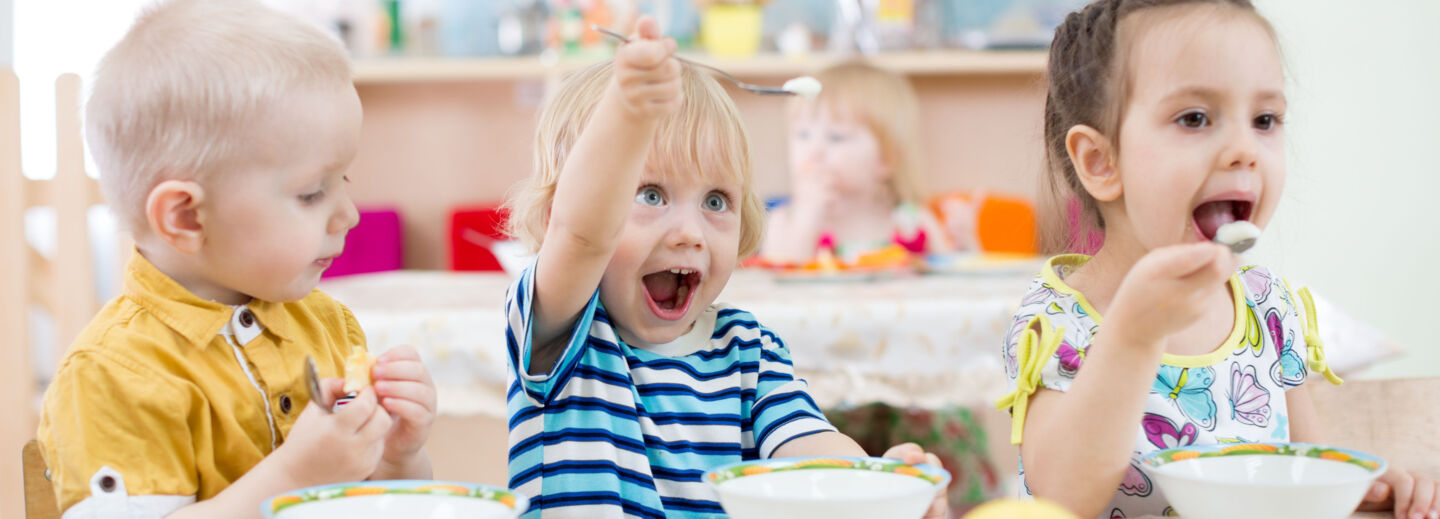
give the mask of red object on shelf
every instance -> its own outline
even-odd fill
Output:
[[[490,248],[493,243],[508,239],[504,232],[508,213],[497,206],[478,206],[461,208],[452,212],[450,234],[451,256],[451,269],[457,271],[503,271],[501,264]]]

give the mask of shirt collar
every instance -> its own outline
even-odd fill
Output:
[[[160,270],[135,250],[126,266],[122,293],[190,342],[203,348],[223,329],[233,316],[235,311],[233,307],[197,296]],[[290,340],[284,305],[267,301],[253,300],[245,306],[251,310],[257,320],[282,341]]]

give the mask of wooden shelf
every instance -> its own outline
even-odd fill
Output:
[[[354,62],[355,83],[360,84],[382,84],[467,81],[502,81],[540,79],[569,72],[599,60],[600,58],[568,58],[545,64],[539,56],[507,58],[383,58],[358,60]],[[874,63],[903,74],[922,76],[1004,75],[1037,75],[1044,72],[1047,56],[1045,51],[979,51],[947,50],[887,53],[871,57]],[[743,59],[713,58],[701,55],[685,56],[721,68],[737,76],[756,78],[786,78],[810,73],[847,57],[827,55],[815,55],[801,61],[777,55],[764,55]]]

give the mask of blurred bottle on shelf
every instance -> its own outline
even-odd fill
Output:
[[[865,11],[874,12],[874,23],[876,36],[880,50],[889,51],[911,48],[915,17],[915,0],[864,0],[864,3],[870,4]]]
[[[1043,48],[1049,45],[1055,29],[1068,13],[1084,6],[1087,0],[940,0],[939,18],[944,41],[949,45],[973,49]]]
[[[440,50],[445,56],[469,57],[493,56],[501,53],[499,32],[500,20],[497,10],[500,2],[479,2],[472,0],[445,0],[439,22]]]
[[[402,0],[399,5],[403,39],[401,49],[403,54],[414,56],[435,56],[440,54],[440,31],[439,26],[442,9],[441,0]],[[476,3],[493,3],[488,1]]]
[[[836,0],[835,18],[831,28],[828,47],[830,52],[838,54],[850,54],[856,52],[865,55],[873,55],[879,52],[880,46],[874,25],[873,9],[876,5],[874,0]],[[867,13],[867,3],[871,10]]]

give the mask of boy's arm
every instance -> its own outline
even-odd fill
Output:
[[[127,510],[115,510],[117,500],[126,507],[150,510],[156,517],[196,501],[199,483],[194,464],[194,450],[188,424],[196,406],[190,389],[154,372],[141,363],[78,343],[62,364],[46,392],[38,435],[60,512],[102,519],[108,517],[131,517]]]
[[[548,225],[535,269],[535,285],[531,345],[537,350],[555,349],[556,344],[563,346],[570,325],[592,297],[615,250],[628,217],[659,117],[675,108],[680,102],[679,63],[670,58],[676,46],[672,40],[660,40],[656,23],[647,17],[640,19],[638,37],[616,50],[614,76],[577,141],[569,152],[555,190]],[[551,363],[559,356],[536,350],[528,370],[532,373],[548,371],[547,358]]]
[[[772,458],[807,457],[835,456],[858,457],[864,457],[868,455],[860,445],[847,435],[834,431],[822,431],[809,435],[795,438],[783,444],[774,451]]]
[[[214,497],[185,507],[166,516],[170,519],[203,518],[253,518],[265,500],[278,494],[312,486],[359,480],[374,472],[380,460],[386,435],[392,423],[385,409],[378,404],[373,389],[366,388],[348,404],[330,413],[325,413],[314,404],[307,405],[283,444],[244,475]],[[344,395],[341,379],[325,379],[321,384],[332,400]]]
[[[166,515],[166,519],[213,518],[217,519],[240,518],[253,519],[265,500],[281,493],[307,486],[294,480],[290,471],[284,469],[284,463],[273,456],[266,458],[226,489],[210,499],[192,504]]]

